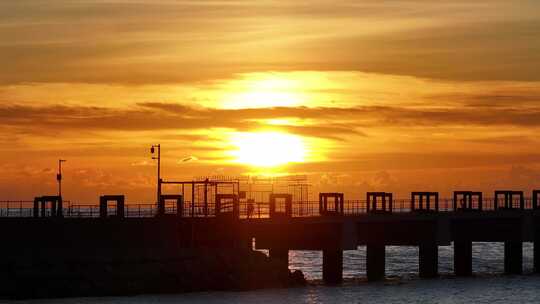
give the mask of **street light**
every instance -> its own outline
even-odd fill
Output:
[[[158,145],[152,145],[151,148],[151,154],[155,154],[156,151],[155,151],[157,147],[157,157],[153,156],[152,158],[153,160],[157,160],[158,164],[157,169],[157,201],[158,205],[161,197],[161,186],[160,167],[160,159],[161,161],[160,152],[160,144],[156,144]]]
[[[58,196],[61,197],[62,195],[62,188],[61,184],[62,178],[62,163],[67,161],[68,160],[59,159],[58,162],[58,171],[57,175],[58,187]]]

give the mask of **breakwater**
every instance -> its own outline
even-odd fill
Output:
[[[211,222],[187,223],[164,217],[140,219],[70,219],[50,218],[30,219],[0,218],[0,229],[5,232],[0,257],[0,296],[11,298],[42,298],[53,297],[123,295],[146,293],[171,293],[213,290],[243,290],[263,288],[295,286],[304,283],[302,272],[287,272],[276,266],[276,262],[260,252],[254,251],[247,244],[230,246],[222,240],[230,240],[224,232],[226,223]]]

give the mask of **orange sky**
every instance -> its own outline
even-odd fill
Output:
[[[536,1],[455,1],[443,4],[427,1],[311,1],[301,4],[291,1],[135,1],[50,1],[4,1],[0,3],[0,139],[1,199],[27,199],[56,192],[55,170],[58,158],[65,158],[64,197],[76,201],[95,202],[100,193],[126,193],[130,202],[154,200],[155,163],[150,159],[149,146],[159,142],[163,147],[163,178],[189,179],[193,176],[292,173],[307,174],[318,190],[346,191],[351,196],[370,190],[393,191],[403,198],[409,191],[436,190],[446,195],[455,188],[488,191],[499,188],[540,189],[540,72],[540,4]]]

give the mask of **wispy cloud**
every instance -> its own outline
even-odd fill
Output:
[[[60,106],[44,106],[6,105],[0,106],[0,126],[27,129],[39,129],[44,127],[56,130],[82,130],[143,131],[154,130],[227,128],[241,130],[251,130],[269,126],[260,120],[291,118],[309,119],[325,124],[286,126],[278,126],[294,133],[296,131],[315,136],[319,135],[350,134],[363,135],[354,128],[360,127],[462,125],[495,126],[540,126],[540,106],[504,108],[494,107],[410,107],[388,106],[338,107],[282,107],[258,109],[223,109],[190,107],[185,105],[162,103],[145,103],[138,106],[123,109],[100,107]]]
[[[46,3],[39,1],[4,1],[0,5],[0,63],[3,71],[0,75],[0,85],[35,82],[149,84],[178,83],[231,77],[234,73],[255,71],[326,70],[361,71],[458,80],[539,80],[540,44],[539,4],[533,1],[512,2],[504,1],[455,1],[446,4],[421,1],[365,1],[361,3],[312,1],[308,4],[285,1],[257,2],[229,2],[201,1],[193,2],[141,1],[129,5],[121,1],[90,2],[52,1]]]

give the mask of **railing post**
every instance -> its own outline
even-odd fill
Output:
[[[480,192],[478,194],[478,208],[481,212],[483,209],[483,194],[484,193]]]
[[[191,216],[192,218],[195,217],[195,183],[192,183],[192,187],[191,200]]]
[[[183,196],[182,196],[178,198],[176,204],[176,212],[178,217],[183,217]]]

